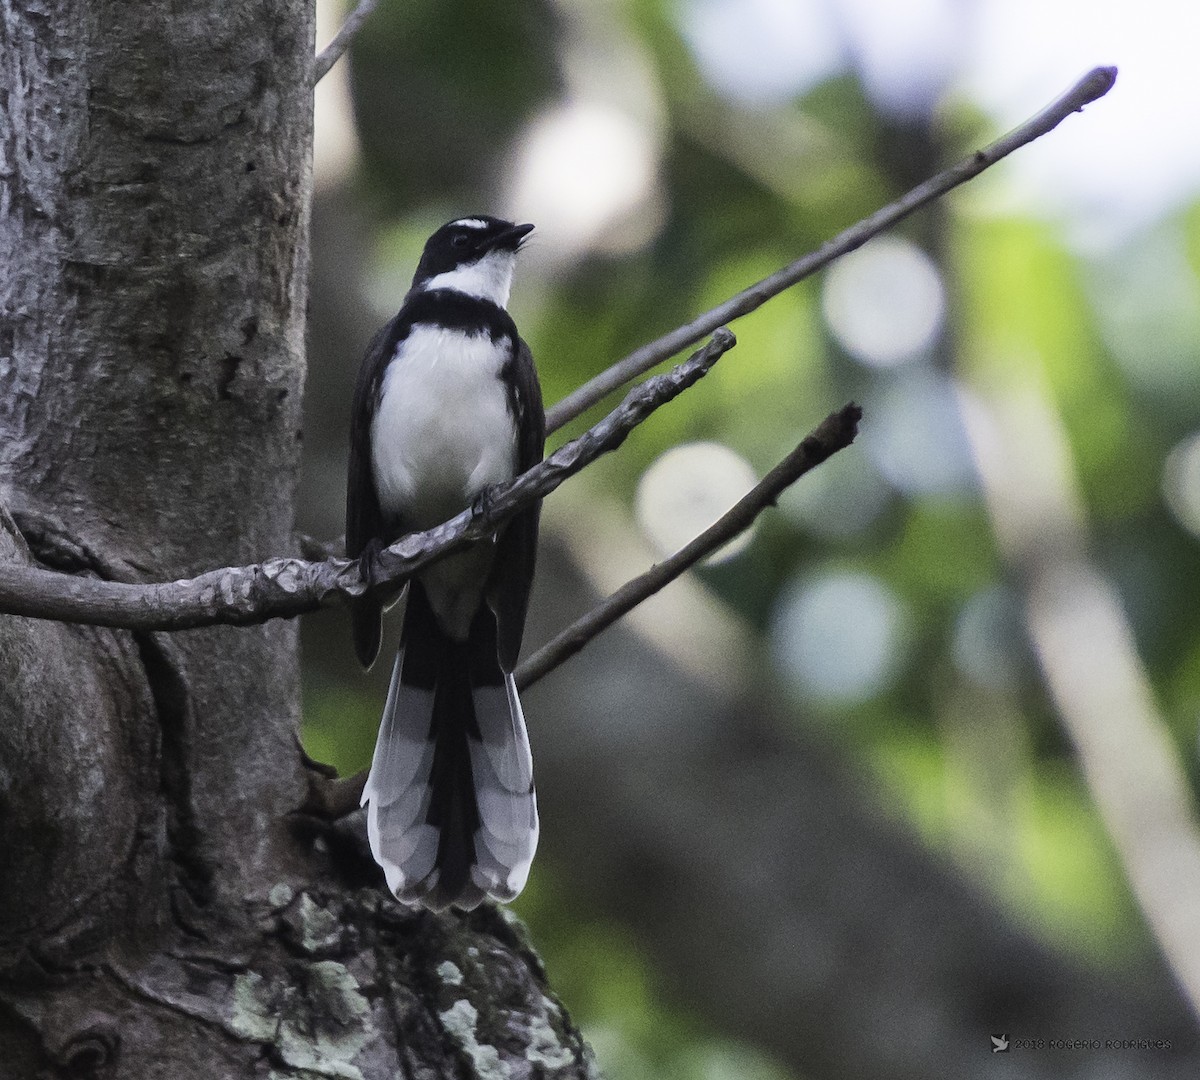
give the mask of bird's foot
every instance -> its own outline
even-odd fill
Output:
[[[368,590],[373,589],[383,576],[383,571],[379,564],[379,556],[386,545],[378,537],[372,537],[366,544],[359,557],[359,569],[360,575],[367,585]]]
[[[475,497],[471,504],[471,511],[474,516],[485,516],[490,512],[502,484],[492,484],[483,488]]]

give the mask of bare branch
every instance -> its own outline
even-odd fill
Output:
[[[323,78],[348,48],[354,37],[378,5],[379,0],[362,0],[346,19],[339,31],[326,47],[314,58],[312,80],[313,86]]]
[[[851,403],[829,416],[720,519],[667,559],[626,583],[528,658],[516,671],[517,686],[524,689],[577,653],[593,638],[712,552],[749,527],[763,510],[774,504],[784,490],[807,472],[853,442],[862,413],[860,406]]]
[[[11,562],[0,566],[0,613],[138,630],[178,630],[218,624],[250,625],[281,617],[292,617],[363,594],[367,588],[357,560],[337,559],[316,562],[286,557],[248,566],[217,569],[191,579],[167,583],[136,584],[61,573]],[[426,532],[407,535],[380,553],[375,565],[377,587],[393,589],[426,565],[488,535],[523,508],[546,495],[604,453],[617,448],[637,424],[703,377],[736,340],[731,332],[719,327],[709,343],[678,366],[633,388],[619,406],[581,436],[562,447],[543,462],[491,493],[484,507],[473,508]]]
[[[807,254],[688,323],[639,348],[566,396],[547,412],[547,426],[550,431],[557,430],[622,385],[703,338],[714,329],[751,312],[776,295],[822,269],[836,259],[856,249],[923,206],[969,180],[1014,151],[1053,130],[1063,119],[1106,94],[1116,82],[1116,67],[1096,67],[1053,103],[1016,129],[909,191],[903,197],[843,231],[815,252]]]

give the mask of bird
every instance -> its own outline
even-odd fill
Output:
[[[369,845],[393,895],[404,904],[438,911],[475,908],[487,899],[508,903],[522,891],[537,847],[539,825],[530,744],[513,674],[523,635],[535,563],[540,503],[518,512],[491,538],[422,569],[407,582],[402,631],[364,794]],[[473,506],[485,505],[491,488],[531,468],[544,458],[545,418],[539,379],[530,351],[506,309],[518,252],[534,227],[482,214],[449,221],[430,235],[399,311],[375,336],[360,365],[353,401],[347,483],[346,551],[369,580],[378,551],[407,533],[429,529]],[[351,603],[354,650],[365,669],[373,665],[381,646],[383,609],[401,598],[374,590]]]

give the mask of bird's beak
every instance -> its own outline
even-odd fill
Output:
[[[536,227],[532,224],[518,224],[500,233],[492,239],[488,245],[489,250],[502,250],[517,251],[521,246],[526,236]]]

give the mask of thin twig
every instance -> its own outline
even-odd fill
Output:
[[[750,526],[762,511],[774,504],[783,491],[807,472],[853,442],[863,410],[852,402],[828,417],[720,519],[667,559],[629,581],[530,656],[516,671],[516,683],[523,690],[581,650],[589,641],[704,558]]]
[[[348,48],[354,37],[377,7],[379,0],[360,0],[360,2],[347,18],[333,39],[314,59],[312,74],[312,82],[314,86],[323,78]]]
[[[293,617],[364,594],[369,586],[360,573],[358,560],[334,559],[320,561],[286,558],[248,566],[221,568],[191,579],[166,583],[129,583],[71,574],[11,562],[0,566],[0,613],[135,630],[178,630],[218,624],[250,625],[278,617]],[[620,405],[589,430],[522,475],[491,492],[484,507],[468,509],[439,527],[406,536],[380,553],[374,565],[375,587],[390,591],[430,563],[487,536],[522,509],[545,496],[604,453],[616,449],[640,422],[703,377],[736,340],[730,331],[718,327],[710,342],[678,366],[633,388]]]
[[[548,431],[557,430],[622,385],[703,338],[713,330],[751,312],[776,295],[817,272],[836,259],[856,249],[923,206],[974,177],[1014,151],[1054,129],[1063,119],[1106,94],[1115,85],[1116,67],[1096,67],[1066,93],[1016,129],[909,191],[906,195],[840,233],[815,252],[806,255],[689,322],[634,351],[559,401],[547,414]]]

